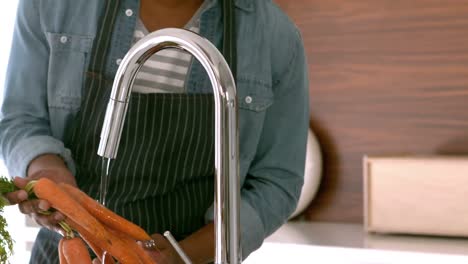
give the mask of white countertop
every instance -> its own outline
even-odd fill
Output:
[[[302,263],[325,264],[412,264],[416,263],[435,264],[443,263],[458,264],[468,264],[468,239],[419,236],[368,234],[364,232],[362,225],[354,224],[323,223],[311,222],[290,222],[268,237],[260,249],[250,255],[244,263],[249,264]]]
[[[431,237],[427,236],[394,235],[374,234],[365,233],[362,225],[356,224],[333,223],[313,222],[289,222],[282,227],[268,238],[265,242],[274,242],[298,244],[322,246],[327,246],[357,248],[419,252],[422,253],[436,253],[445,254],[468,255],[468,238]]]

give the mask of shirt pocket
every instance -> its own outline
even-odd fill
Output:
[[[274,102],[274,97],[271,86],[260,83],[254,81],[238,80],[237,87],[237,92],[239,112],[239,146],[240,150],[239,155],[244,164],[247,166],[253,158],[256,152],[263,131],[263,127],[267,110]],[[244,168],[245,171],[248,168]]]
[[[93,40],[91,36],[69,34],[67,33],[54,33],[48,32],[47,35],[50,51],[48,73],[48,101],[49,107],[62,109],[76,112],[80,106],[83,87],[88,56],[91,51]]]
[[[239,80],[237,85],[237,89],[238,105],[240,110],[247,110],[255,112],[261,112],[266,110],[273,102],[274,97],[272,91],[271,86],[263,84],[252,82],[254,81]]]

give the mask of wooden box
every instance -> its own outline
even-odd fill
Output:
[[[468,237],[468,157],[435,156],[425,157],[364,157],[364,229],[370,232],[435,235],[450,236],[463,236]]]

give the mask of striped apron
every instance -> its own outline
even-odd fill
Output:
[[[150,234],[163,232],[169,229],[179,241],[205,225],[204,215],[213,201],[214,167],[214,100],[212,94],[168,94],[132,94],[122,135],[117,158],[110,163],[108,192],[106,198],[108,208],[145,229]],[[94,38],[98,41],[94,44],[86,77],[84,94],[80,109],[65,136],[65,145],[72,151],[77,167],[76,178],[79,187],[94,199],[98,199],[101,174],[104,161],[97,154],[103,120],[113,81],[104,76],[106,58],[119,1],[106,1],[105,13],[101,18],[99,34]],[[60,235],[42,227],[37,237],[32,252],[30,263],[58,263],[57,247]],[[232,43],[229,38],[223,45],[223,50]]]

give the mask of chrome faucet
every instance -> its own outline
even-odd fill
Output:
[[[135,44],[128,52],[121,62],[116,74],[102,129],[98,155],[112,159],[116,156],[128,106],[132,87],[137,73],[148,58],[155,53],[165,48],[177,48],[191,53],[202,65],[208,74],[214,92],[215,110],[215,193],[214,206],[215,243],[215,264],[234,264],[241,263],[242,259],[240,243],[239,209],[240,203],[240,183],[239,176],[237,102],[235,82],[228,65],[222,55],[212,43],[196,34],[182,29],[168,28],[151,33]]]

